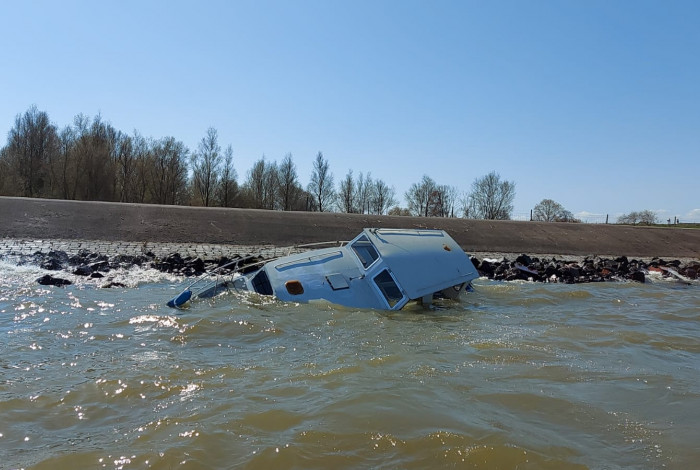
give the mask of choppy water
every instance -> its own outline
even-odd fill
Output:
[[[695,468],[700,457],[700,287],[665,282],[564,285],[478,281],[474,292],[462,302],[427,311],[413,310],[396,313],[350,310],[322,304],[296,305],[230,295],[201,303],[179,313],[164,305],[177,292],[174,281],[144,270],[121,274],[129,288],[101,289],[90,283],[60,288],[38,286],[34,281],[43,271],[0,263],[0,467],[45,469],[294,468],[351,468],[618,469]]]

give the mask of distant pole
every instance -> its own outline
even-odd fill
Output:
[[[530,215],[530,221],[533,221],[533,211],[531,208]]]
[[[606,219],[605,224],[608,224],[608,214],[606,214]]]

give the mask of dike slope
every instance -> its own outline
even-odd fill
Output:
[[[208,244],[257,245],[287,246],[297,244],[336,240],[350,240],[364,227],[403,228],[437,228],[446,230],[467,252],[509,253],[654,257],[700,258],[700,230],[658,227],[637,227],[597,224],[581,224],[477,220],[363,215],[353,214],[269,211],[263,210],[189,207],[0,197],[0,238],[17,239],[55,239]]]

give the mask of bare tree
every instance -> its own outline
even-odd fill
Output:
[[[471,218],[469,219],[475,218],[474,214],[476,213],[473,202],[469,196],[469,193],[464,191],[460,193],[459,200],[460,207],[461,213],[461,217],[466,218]]]
[[[221,148],[218,142],[218,132],[212,127],[207,128],[207,135],[203,137],[198,146],[198,150],[192,156],[193,185],[195,192],[199,195],[201,202],[204,206],[209,206],[212,201],[214,192],[218,182],[219,174],[219,168],[221,161]]]
[[[244,184],[244,191],[250,207],[262,209],[275,209],[277,200],[278,180],[277,167],[276,163],[267,163],[264,156],[256,162],[248,173],[246,182]]]
[[[493,220],[509,220],[513,209],[513,203],[515,196],[515,182],[501,181],[499,174],[494,171],[481,178],[477,178],[472,185],[472,190],[468,197],[473,218],[477,218]]]
[[[237,173],[233,164],[233,150],[231,145],[228,145],[224,153],[223,165],[221,166],[219,183],[216,189],[218,204],[223,207],[233,207],[238,193]]]
[[[308,191],[313,195],[315,204],[315,209],[321,212],[330,210],[335,199],[334,180],[332,173],[330,173],[328,160],[324,159],[322,152],[319,151],[313,163],[313,169],[310,182],[308,186]]]
[[[65,199],[70,199],[73,186],[72,177],[74,173],[71,167],[73,163],[72,158],[74,152],[75,142],[75,135],[71,126],[67,126],[59,133],[59,149],[57,157],[52,161],[52,178],[54,182],[54,189],[53,196]]]
[[[135,180],[134,174],[136,169],[137,162],[134,154],[133,141],[131,137],[118,132],[116,143],[117,175],[116,173],[118,198],[119,202],[133,202],[131,198],[134,192],[133,187]]]
[[[147,193],[149,186],[149,176],[150,172],[149,165],[150,161],[151,143],[139,133],[135,131],[132,140],[132,146],[134,157],[136,162],[131,189],[133,192],[128,198],[133,202],[137,202],[142,203],[146,201]]]
[[[557,222],[575,222],[577,221],[571,212],[565,209],[562,205],[551,199],[544,199],[534,207],[532,216],[534,221]]]
[[[371,173],[369,172],[365,175],[361,172],[357,179],[355,187],[355,203],[353,212],[361,214],[369,213],[371,209],[371,200],[373,184]]]
[[[39,197],[51,194],[50,167],[50,162],[58,157],[59,149],[59,141],[56,128],[50,121],[47,113],[39,110],[33,106],[23,114],[16,116],[15,124],[8,134],[8,142],[3,155],[3,159],[10,175],[7,182],[18,188],[18,195],[29,197]]]
[[[70,181],[69,196],[70,199],[77,199],[82,190],[82,186],[83,170],[88,154],[87,146],[85,142],[87,136],[89,132],[90,118],[81,113],[74,117],[73,124],[70,130],[70,145],[66,146],[69,153],[66,157],[69,162],[70,174],[67,179]]]
[[[619,217],[617,221],[618,224],[629,224],[634,225],[638,224],[651,225],[658,223],[658,219],[656,215],[653,211],[649,210],[638,211],[634,211],[628,214],[625,214]]]
[[[114,151],[117,132],[110,124],[103,121],[100,115],[92,119],[84,115],[80,114],[75,117],[74,122],[73,134],[75,138],[71,156],[73,173],[73,198],[83,200],[114,200],[116,184],[116,160]]]
[[[388,186],[383,180],[379,179],[374,182],[372,190],[371,205],[373,213],[379,215],[384,215],[390,207],[396,204],[396,201],[394,196],[395,192],[393,188]]]
[[[8,152],[7,147],[2,147],[0,150],[0,196],[10,196],[15,195],[14,189],[11,184],[10,171],[8,158],[7,156]]]
[[[432,217],[454,217],[454,207],[457,197],[457,189],[448,185],[437,185],[429,195],[427,205],[427,214]]]
[[[355,212],[356,206],[356,185],[353,176],[353,170],[350,169],[343,180],[341,181],[339,185],[337,201],[339,210],[346,213],[351,213]]]
[[[174,137],[167,137],[154,142],[149,153],[148,164],[150,175],[150,202],[158,204],[182,204],[186,202],[187,190],[187,169],[186,162],[188,150],[182,142],[176,141]]]
[[[299,184],[296,166],[293,161],[292,154],[287,153],[278,168],[279,190],[280,208],[285,211],[289,211],[298,209],[299,201],[303,192],[301,185]]]
[[[408,204],[408,210],[414,215],[427,217],[431,215],[430,202],[431,196],[437,190],[437,185],[433,179],[424,174],[420,183],[413,183],[409,189],[405,194],[405,198]]]
[[[265,193],[265,204],[264,208],[272,210],[275,210],[279,208],[279,191],[280,187],[279,178],[279,169],[276,161],[268,164],[264,175],[264,182],[266,190]]]

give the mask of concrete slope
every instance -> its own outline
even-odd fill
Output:
[[[365,227],[418,228],[439,228],[447,230],[467,252],[497,252],[534,254],[613,255],[700,258],[700,229],[637,227],[597,224],[579,224],[378,216],[333,213],[287,212],[245,209],[206,208],[0,197],[0,237],[9,238],[109,240],[116,241],[197,243],[227,243],[245,245],[267,244],[281,246],[331,240],[348,240]]]

